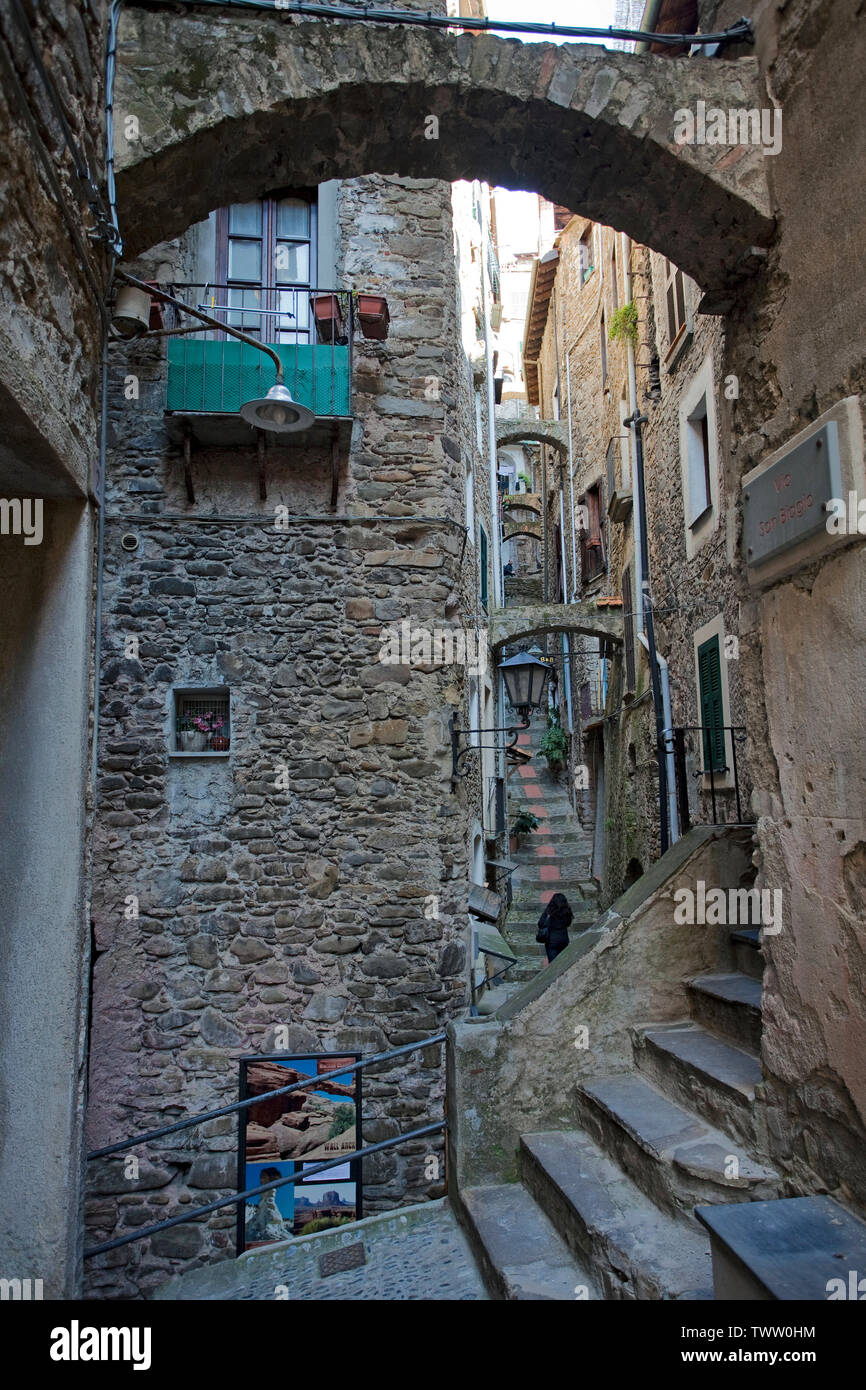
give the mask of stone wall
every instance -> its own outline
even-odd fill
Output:
[[[99,369],[101,324],[97,301],[107,282],[106,252],[89,239],[94,220],[54,111],[12,10],[4,15],[0,44],[3,50],[0,107],[0,136],[5,154],[5,175],[0,193],[0,294],[15,310],[0,317],[0,417],[3,427],[0,461],[5,479],[5,493],[80,496],[87,492],[97,441]],[[24,9],[42,59],[56,87],[65,117],[97,184],[105,171],[103,92],[106,0],[52,0],[44,5],[24,0]],[[87,254],[85,267],[46,169],[46,161]]]
[[[5,529],[0,539],[0,582],[5,608],[0,654],[0,724],[3,730],[0,797],[8,815],[0,857],[2,968],[0,972],[0,1051],[3,1056],[0,1197],[3,1213],[0,1266],[3,1277],[39,1280],[46,1298],[72,1298],[80,1282],[83,1094],[88,951],[86,871],[95,522],[87,497],[97,464],[101,325],[99,304],[107,274],[106,252],[90,239],[93,218],[32,49],[53,80],[65,119],[96,181],[104,176],[104,0],[22,0],[33,48],[9,4],[0,17],[0,136],[5,160],[0,192],[0,491],[4,504],[31,497],[42,512],[35,543]]]
[[[422,1039],[467,1005],[468,828],[475,794],[471,784],[451,795],[448,715],[464,703],[464,671],[458,667],[387,665],[379,661],[383,629],[405,620],[442,628],[472,617],[478,576],[463,547],[463,458],[467,425],[455,331],[456,311],[449,185],[369,177],[341,186],[338,268],[343,284],[388,295],[392,327],[385,343],[358,340],[353,387],[354,433],[343,459],[337,512],[329,512],[330,456],[314,449],[269,449],[267,502],[259,501],[254,450],[195,450],[196,504],[186,504],[179,449],[167,443],[162,424],[163,359],[146,344],[113,353],[111,492],[105,574],[104,657],[94,915],[97,942],[89,1129],[95,1144],[233,1099],[240,1055],[272,1051],[284,1024],[289,1051],[374,1051]],[[219,1122],[150,1150],[139,1181],[128,1183],[112,1163],[94,1172],[88,1229],[101,1236],[118,1233],[234,1187],[234,1122]],[[96,1296],[134,1296],[162,1281],[172,1268],[232,1251],[234,1214],[164,1234],[93,1262],[90,1290]],[[441,1114],[444,1077],[438,1048],[364,1079],[365,1138],[372,1143]],[[232,745],[227,759],[169,758],[170,692],[177,685],[227,686],[231,693]],[[366,1161],[365,1200],[368,1212],[438,1194],[443,1186],[425,1160],[442,1149],[435,1137]],[[149,263],[182,263],[184,248],[162,246]],[[131,373],[140,377],[139,402],[125,401],[122,386]],[[286,532],[273,525],[279,504],[295,518]],[[140,538],[133,553],[118,544],[130,530]],[[424,395],[431,373],[439,378],[438,396]],[[128,638],[138,638],[138,657],[126,656]]]

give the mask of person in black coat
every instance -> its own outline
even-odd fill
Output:
[[[544,943],[548,962],[552,961],[569,943],[568,928],[573,919],[573,913],[564,894],[557,892],[552,897],[539,919],[536,939]]]

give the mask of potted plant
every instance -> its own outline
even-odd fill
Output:
[[[365,338],[383,340],[387,338],[390,317],[386,297],[364,294],[358,294],[357,300],[358,308],[358,316],[362,333]]]
[[[344,327],[340,302],[336,294],[325,294],[323,295],[311,295],[311,305],[315,320],[318,342],[328,344],[345,344],[347,340]]]
[[[519,847],[521,836],[531,833],[537,829],[539,822],[535,815],[527,809],[523,809],[516,814],[512,824],[510,836],[510,847],[513,854]]]
[[[178,735],[181,750],[185,752],[199,752],[205,749],[207,741],[207,735],[200,730],[192,717],[185,717],[179,721]]]
[[[528,493],[531,488],[531,478],[524,472],[518,473],[518,483],[523,483],[523,491]]]
[[[551,713],[548,717],[548,726],[540,744],[538,752],[547,759],[549,770],[555,775],[567,762],[568,742],[565,732],[562,728],[557,713]]]

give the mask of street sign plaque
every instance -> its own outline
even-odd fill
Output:
[[[842,486],[837,422],[832,419],[748,482],[743,489],[743,543],[747,566],[759,565],[825,529],[830,499],[842,496]]]

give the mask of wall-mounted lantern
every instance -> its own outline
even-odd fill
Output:
[[[390,318],[386,297],[363,294],[358,294],[357,298],[359,322],[363,336],[368,339],[383,340],[387,338]]]
[[[519,734],[530,727],[530,713],[542,707],[551,670],[548,664],[524,651],[500,663],[498,669],[502,672],[508,697],[512,705],[518,712],[522,721],[519,725],[500,726],[492,729],[460,729],[456,713],[449,721],[452,745],[452,792],[459,779],[466,775],[465,758],[482,747],[500,751],[500,745],[471,744],[460,747],[460,737],[465,735],[506,733],[511,737],[503,746],[506,753],[515,748]]]

